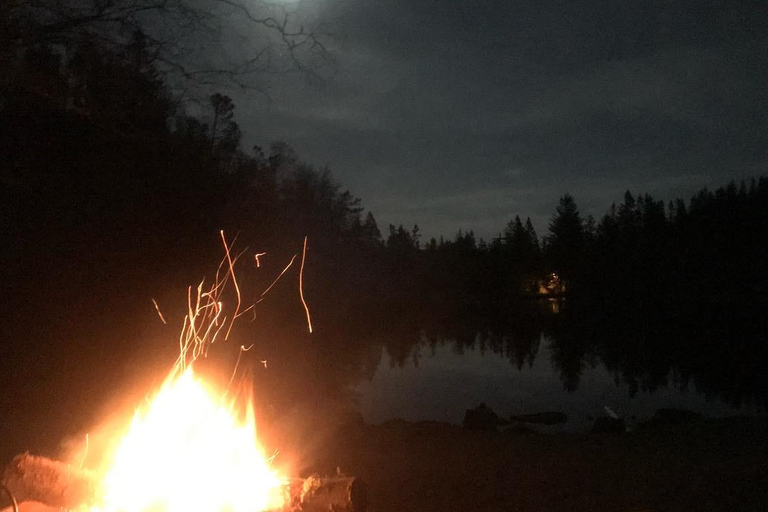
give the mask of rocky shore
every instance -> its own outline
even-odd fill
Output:
[[[346,473],[363,478],[368,484],[369,512],[524,511],[729,511],[768,511],[768,418],[730,418],[651,425],[633,432],[618,434],[603,433],[559,434],[519,433],[515,430],[499,431],[471,431],[447,424],[394,421],[376,427],[357,422],[343,427],[317,458],[320,468],[341,467]]]

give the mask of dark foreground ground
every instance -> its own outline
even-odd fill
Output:
[[[682,425],[658,427],[626,434],[535,434],[517,435],[510,432],[475,432],[444,424],[394,422],[380,426],[357,425],[344,427],[318,458],[325,467],[340,466],[347,474],[359,476],[367,482],[371,512],[441,511],[768,511],[768,419],[733,418],[725,420],[708,420]]]
[[[768,418],[732,418],[723,420],[705,420],[674,426],[658,426],[624,434],[526,434],[468,431],[446,424],[393,422],[380,426],[370,426],[359,422],[341,427],[311,452],[312,465],[305,472],[316,471],[329,477],[339,468],[347,474],[362,478],[367,483],[369,512],[524,511],[614,511],[618,512],[709,511],[768,511]],[[26,500],[21,512],[56,512],[59,508],[41,507]],[[65,495],[78,489],[67,485]],[[56,478],[54,484],[59,488],[62,480]]]

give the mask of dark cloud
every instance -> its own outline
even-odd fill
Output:
[[[362,199],[383,223],[419,223],[426,235],[450,234],[471,228],[486,238],[498,233],[513,215],[531,216],[542,233],[561,193],[571,192],[585,212],[600,215],[627,190],[652,193],[664,199],[764,172],[768,156],[768,38],[761,26],[768,26],[768,14],[760,2],[657,0],[634,5],[606,0],[579,2],[534,1],[515,3],[503,1],[469,2],[460,1],[342,0],[331,9],[347,37],[336,49],[340,65],[339,74],[320,88],[285,87],[276,92],[274,101],[266,107],[241,99],[240,121],[253,141],[288,140],[307,160],[332,167],[340,181]]]

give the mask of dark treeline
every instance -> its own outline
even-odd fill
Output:
[[[551,341],[552,360],[568,390],[575,390],[585,366],[598,360],[628,385],[631,393],[654,390],[662,386],[690,387],[736,406],[746,403],[768,404],[768,382],[762,369],[768,362],[768,325],[762,312],[768,304],[768,278],[766,260],[768,213],[768,179],[761,179],[729,184],[714,191],[703,189],[687,201],[680,198],[665,204],[648,195],[625,194],[623,203],[613,205],[599,221],[581,215],[573,196],[562,196],[544,237],[538,239],[530,223],[513,218],[502,235],[490,242],[476,241],[472,233],[458,233],[454,239],[420,244],[415,232],[391,228],[385,249],[399,262],[402,254],[409,254],[411,272],[403,272],[399,281],[392,282],[391,301],[404,290],[416,290],[417,300],[402,309],[424,310],[422,323],[432,344],[448,338],[460,347],[480,347],[506,355],[519,368],[535,359],[542,333]],[[407,360],[407,351],[400,350],[399,362]]]
[[[416,345],[452,342],[460,350],[474,346],[504,354],[517,369],[532,364],[544,333],[552,343],[553,361],[568,389],[576,389],[583,366],[596,357],[634,389],[654,390],[671,378],[734,404],[768,400],[766,326],[766,248],[768,244],[768,180],[763,178],[664,203],[648,196],[629,193],[600,220],[582,217],[574,198],[563,195],[544,236],[537,234],[529,219],[513,218],[496,239],[479,241],[470,230],[448,239],[423,240],[418,227],[389,226],[382,234],[373,215],[325,169],[307,164],[284,142],[243,150],[233,102],[218,92],[198,103],[196,117],[186,113],[153,64],[153,46],[137,30],[122,48],[107,48],[91,41],[46,42],[11,51],[0,46],[0,192],[4,322],[0,323],[0,407],[5,415],[0,438],[25,432],[56,442],[60,431],[78,431],[91,421],[82,404],[101,404],[161,355],[164,370],[172,359],[188,286],[211,274],[223,255],[219,229],[238,239],[237,248],[250,248],[239,264],[247,300],[256,299],[309,238],[305,282],[316,330],[310,342],[296,288],[297,263],[256,310],[253,322],[240,327],[243,339],[257,337],[258,358],[270,360],[273,368],[294,366],[291,380],[274,373],[259,377],[283,394],[275,402],[307,395],[307,388],[330,395],[360,379],[372,377],[384,346],[398,365],[413,358]],[[175,325],[165,327],[159,323],[151,300],[155,298]],[[42,419],[54,408],[79,412],[48,424]],[[259,269],[251,259],[254,252],[267,252]]]
[[[403,268],[410,268],[394,286],[398,289],[422,286],[425,297],[439,303],[461,304],[463,309],[480,304],[485,311],[491,304],[527,297],[563,295],[600,302],[602,307],[621,307],[624,301],[634,307],[668,307],[690,302],[719,303],[740,300],[745,295],[762,297],[767,291],[765,253],[768,242],[765,228],[768,224],[768,178],[739,183],[731,183],[712,192],[704,188],[688,201],[677,199],[666,205],[646,194],[635,196],[628,191],[620,205],[614,204],[598,223],[590,216],[583,218],[574,198],[568,194],[562,197],[545,236],[539,239],[528,218],[524,224],[517,216],[506,226],[502,235],[489,242],[477,240],[472,232],[457,234],[452,240],[430,240],[427,244],[420,243],[417,225],[412,231],[391,226],[385,246],[392,262],[408,261]],[[413,283],[414,274],[420,284]]]

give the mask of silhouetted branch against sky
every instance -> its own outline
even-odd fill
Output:
[[[320,70],[332,63],[331,53],[326,46],[329,35],[314,9],[303,2],[269,2],[261,0],[31,0],[13,3],[6,15],[15,20],[14,47],[28,48],[41,44],[67,46],[94,42],[117,49],[125,48],[137,32],[142,33],[158,67],[172,86],[204,85],[216,86],[233,85],[248,89],[265,89],[271,78],[293,73],[316,78]]]

